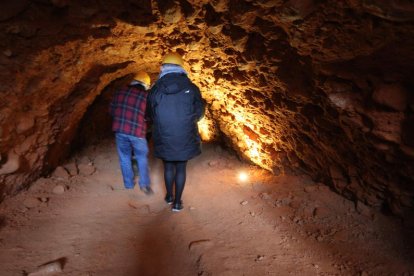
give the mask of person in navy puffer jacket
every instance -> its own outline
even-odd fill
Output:
[[[166,193],[165,200],[168,204],[172,204],[172,211],[179,212],[183,207],[181,198],[185,186],[187,161],[202,153],[201,152],[201,139],[198,130],[197,122],[203,117],[204,113],[205,103],[201,96],[199,88],[189,80],[187,73],[183,67],[183,59],[178,53],[169,53],[164,57],[159,78],[151,89],[149,93],[147,105],[147,120],[152,121],[152,134],[155,157],[162,159],[164,164],[164,177],[166,189]],[[175,183],[175,192],[173,198],[173,187]]]

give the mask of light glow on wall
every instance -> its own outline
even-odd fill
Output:
[[[246,172],[242,171],[240,173],[239,171],[238,177],[240,181],[244,182],[248,180],[248,174]]]
[[[199,130],[203,141],[213,141],[221,135],[225,135],[229,140],[226,141],[235,147],[242,156],[257,165],[267,170],[271,170],[275,160],[271,160],[267,151],[269,145],[274,144],[274,137],[266,130],[272,127],[275,133],[280,133],[279,129],[274,128],[273,122],[270,122],[268,117],[257,112],[254,107],[249,105],[249,101],[243,98],[243,88],[237,89],[223,85],[212,85],[203,91],[203,97],[210,103],[209,108],[211,115],[199,122]],[[218,118],[217,121],[213,121],[211,117]]]
[[[212,131],[210,130],[211,128],[212,121],[205,116],[198,122],[198,127],[201,138],[204,141],[210,141],[213,137]]]
[[[248,151],[247,151],[249,158],[253,160],[257,160],[260,159],[259,149],[259,145],[256,143],[252,141],[247,138],[245,139]]]

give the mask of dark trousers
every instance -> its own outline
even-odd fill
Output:
[[[180,203],[186,180],[186,169],[187,161],[164,161],[164,177],[167,194],[167,198],[168,197],[173,195],[173,186],[175,183],[175,194],[174,203]]]

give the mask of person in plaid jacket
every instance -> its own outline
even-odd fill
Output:
[[[130,189],[134,189],[134,174],[131,161],[133,153],[138,165],[139,173],[139,185],[141,190],[148,195],[152,194],[153,192],[150,186],[150,181],[148,163],[148,154],[149,150],[146,138],[147,124],[145,120],[146,107],[147,103],[147,90],[150,85],[150,77],[145,71],[140,71],[134,76],[134,80],[128,85],[122,88],[116,92],[110,105],[110,112],[113,119],[112,125],[112,129],[115,133],[116,145],[125,188]]]

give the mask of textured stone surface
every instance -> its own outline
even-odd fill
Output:
[[[79,170],[79,174],[85,176],[92,175],[96,170],[96,169],[93,165],[85,164],[79,164],[78,167]]]
[[[59,166],[54,170],[53,175],[54,177],[63,179],[67,179],[69,178],[69,174],[67,170],[63,167]]]
[[[20,156],[13,152],[9,152],[9,153],[5,162],[1,162],[3,163],[0,168],[0,175],[5,175],[10,174],[16,172],[19,168],[21,164],[20,163]]]
[[[379,208],[386,206],[412,205],[414,192],[413,151],[413,105],[414,37],[413,14],[414,6],[410,1],[354,0],[332,2],[324,1],[180,0],[159,1],[139,0],[135,1],[107,1],[98,3],[86,1],[35,1],[28,5],[26,1],[4,1],[0,16],[0,70],[0,96],[1,156],[13,150],[21,155],[24,165],[18,172],[0,176],[2,195],[11,194],[61,163],[68,154],[73,140],[105,132],[101,129],[108,126],[108,117],[96,115],[93,111],[103,113],[114,89],[139,69],[146,69],[155,81],[162,56],[171,49],[182,53],[191,77],[200,88],[208,104],[207,116],[200,126],[204,140],[220,138],[241,156],[275,173],[308,173],[318,181],[326,183],[345,196]]]
[[[404,111],[407,106],[407,98],[408,92],[404,88],[404,87],[399,84],[381,84],[378,88],[374,90],[373,96],[373,100],[378,103],[384,105],[393,109],[397,111]]]
[[[28,0],[17,0],[15,1],[3,1],[0,5],[0,21],[3,21],[11,18],[19,14],[20,13],[28,6],[29,2]]]
[[[58,185],[54,187],[52,191],[54,194],[63,194],[65,191],[65,187],[62,185]]]

